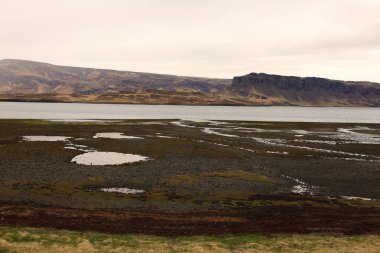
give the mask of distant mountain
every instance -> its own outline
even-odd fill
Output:
[[[232,84],[228,89],[228,94],[233,97],[251,104],[274,105],[288,105],[311,106],[380,106],[380,84],[369,82],[359,82],[332,80],[323,78],[309,77],[301,78],[303,77],[272,75],[261,73],[252,73],[247,75],[233,78]]]
[[[380,84],[367,82],[349,82],[332,80],[320,78],[305,78],[251,73],[245,76],[236,77],[232,79],[217,79],[168,75],[99,69],[58,66],[51,64],[19,60],[0,60],[0,100],[13,101],[38,101],[71,102],[124,103],[151,104],[183,104],[206,105],[210,104],[231,105],[290,105],[313,106],[380,106]]]
[[[36,62],[17,60],[1,60],[0,65],[0,98],[4,99],[23,100],[79,101],[87,102],[144,103],[185,103],[186,99],[190,99],[189,103],[201,102],[214,95],[223,92],[226,87],[231,84],[231,79],[215,79],[144,73],[98,69],[58,66],[50,64]]]

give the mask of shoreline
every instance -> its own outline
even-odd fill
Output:
[[[52,103],[57,104],[55,103],[70,104],[87,104],[110,105],[164,105],[187,106],[217,106],[240,107],[289,107],[312,108],[380,108],[380,106],[351,105],[337,105],[333,106],[329,105],[324,106],[322,105],[304,105],[282,104],[245,104],[243,103],[239,104],[235,104],[225,103],[227,104],[219,103],[210,103],[198,104],[176,103],[150,103],[116,102],[108,101],[110,102],[92,101],[94,102],[88,101],[69,101],[49,99],[43,100],[45,99],[1,99],[0,97],[0,102],[7,102],[38,103]]]

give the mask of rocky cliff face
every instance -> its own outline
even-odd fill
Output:
[[[380,106],[380,84],[367,82],[356,82],[333,80],[323,78],[309,77],[304,77],[306,78],[290,76],[270,75],[262,73],[252,73],[247,75],[233,78],[232,84],[228,91],[228,95],[236,97],[243,101],[253,104],[274,105],[289,105],[312,106]]]

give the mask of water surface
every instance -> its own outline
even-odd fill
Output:
[[[48,119],[67,120],[110,119],[182,119],[205,120],[231,120],[254,121],[286,121],[309,122],[341,122],[364,123],[380,123],[380,108],[360,107],[305,107],[283,106],[198,106],[172,105],[139,105],[117,104],[93,104],[71,103],[39,103],[17,102],[0,102],[0,118],[5,119]]]

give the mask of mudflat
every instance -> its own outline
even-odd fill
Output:
[[[0,120],[0,224],[63,228],[123,233],[127,232],[166,235],[245,233],[261,232],[282,233],[294,232],[301,233],[326,232],[353,234],[380,233],[380,189],[378,185],[380,177],[380,124],[252,122],[234,121],[194,121],[193,120],[132,120],[66,121],[32,120]],[[78,155],[94,154],[97,162],[78,163]],[[116,153],[118,158],[131,157],[140,159],[111,162]]]

